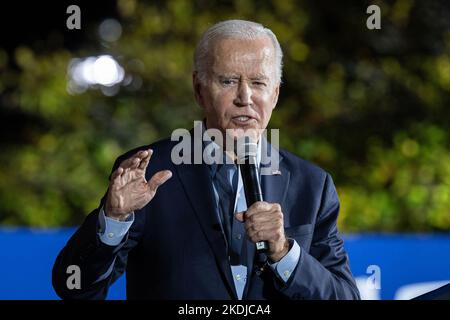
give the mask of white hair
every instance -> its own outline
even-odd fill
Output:
[[[196,71],[201,82],[205,83],[206,81],[208,64],[210,63],[210,54],[216,41],[226,38],[233,38],[251,40],[268,36],[272,41],[275,51],[275,62],[276,66],[275,71],[275,78],[279,84],[281,83],[282,73],[282,63],[283,53],[280,45],[275,35],[271,30],[256,22],[241,20],[228,20],[217,23],[204,32],[197,45],[194,54],[194,71]]]

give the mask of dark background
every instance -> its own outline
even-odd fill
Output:
[[[278,37],[285,55],[283,83],[278,106],[273,115],[270,128],[280,128],[281,146],[321,166],[332,174],[340,196],[342,205],[339,223],[343,231],[448,231],[450,227],[450,160],[449,149],[450,57],[450,7],[448,1],[256,1],[120,1],[13,1],[2,4],[0,24],[1,39],[0,46],[0,224],[45,227],[78,224],[97,205],[107,186],[107,178],[114,159],[128,149],[163,138],[179,127],[189,128],[202,116],[192,97],[191,78],[193,48],[200,35],[207,27],[220,20],[238,18],[259,21],[273,30]],[[71,60],[110,54],[122,67],[130,80],[111,87],[94,85],[75,92],[67,88],[72,78],[68,71]],[[122,35],[117,41],[106,41],[99,36],[98,27],[107,18],[114,18],[122,26]],[[82,30],[68,30],[66,8],[72,4],[80,5]],[[372,3],[381,7],[381,30],[368,30],[366,9]]]

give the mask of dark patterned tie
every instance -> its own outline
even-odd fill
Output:
[[[222,164],[218,166],[215,176],[215,184],[219,199],[219,211],[222,221],[224,232],[226,236],[228,246],[232,245],[231,244],[231,238],[232,226],[234,211],[235,193],[236,195],[237,181],[236,168],[234,164]],[[232,174],[233,185],[230,184],[230,174]]]

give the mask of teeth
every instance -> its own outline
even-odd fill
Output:
[[[245,116],[244,116],[237,117],[237,120],[242,121],[246,121],[250,119],[249,117]]]

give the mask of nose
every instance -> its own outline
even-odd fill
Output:
[[[252,91],[250,87],[245,81],[241,81],[239,84],[236,97],[234,101],[234,104],[240,107],[244,107],[252,104]]]

